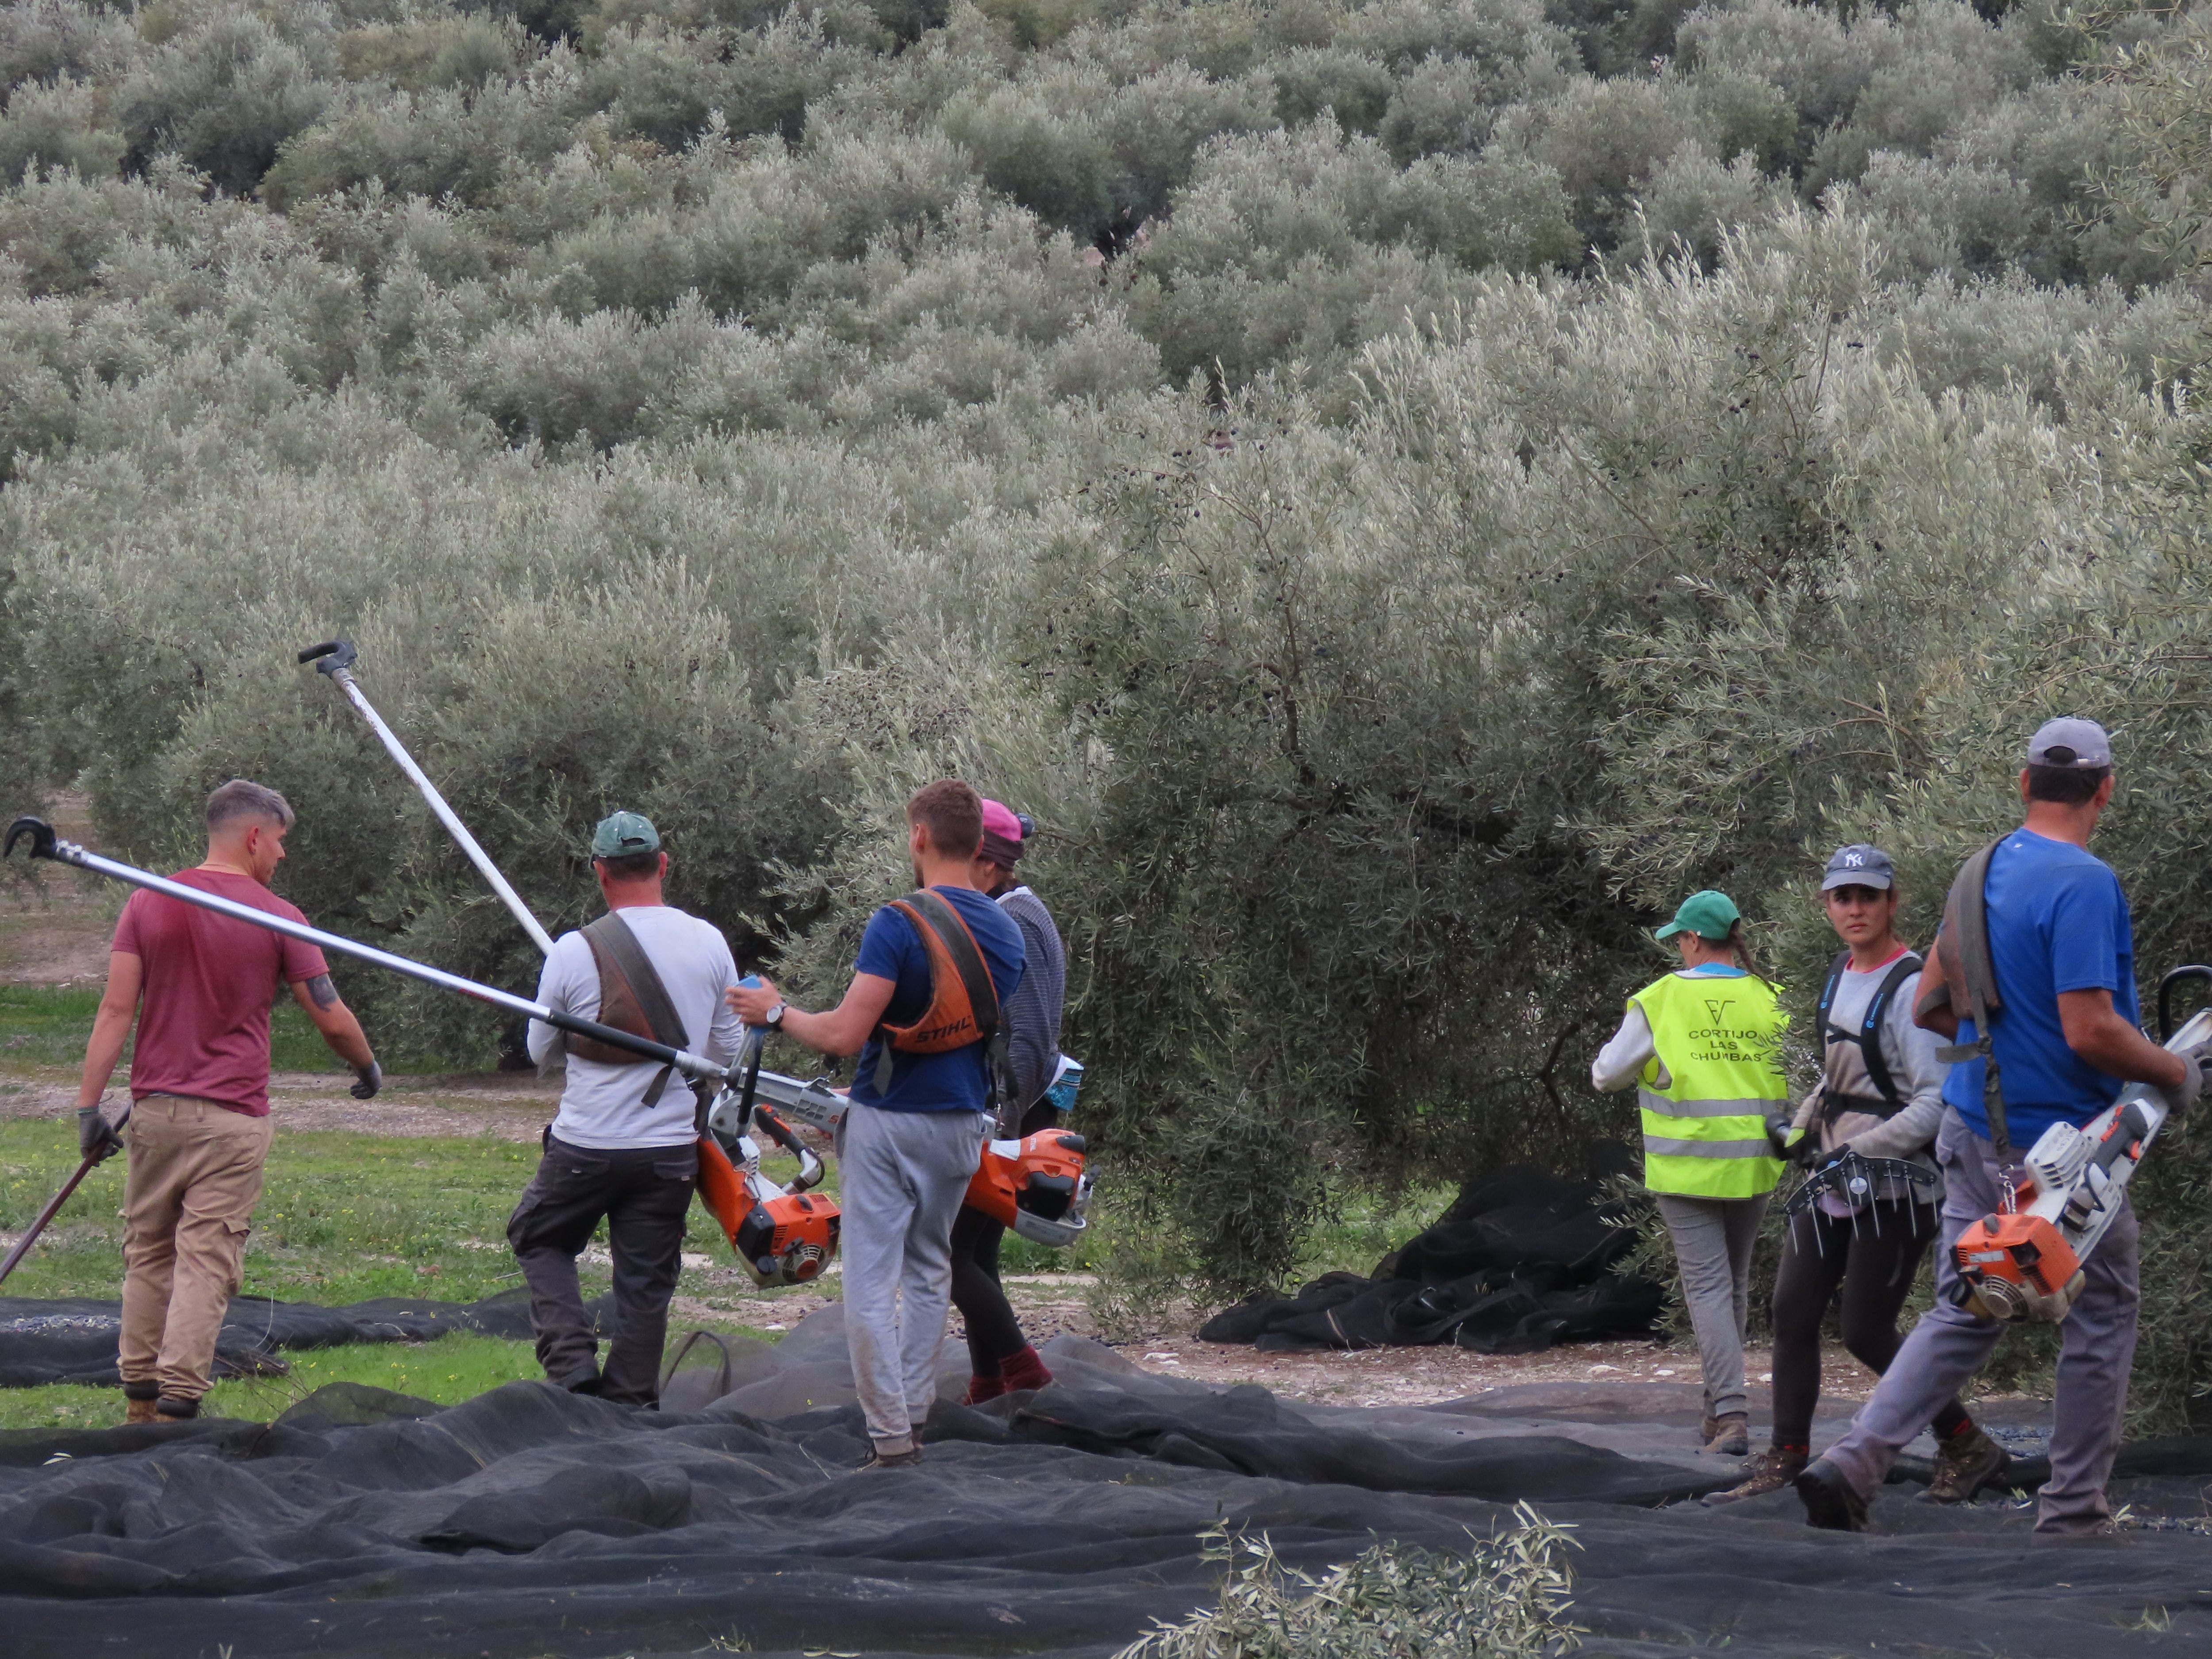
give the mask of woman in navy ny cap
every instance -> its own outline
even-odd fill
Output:
[[[1893,1160],[1925,1173],[1925,1184],[1898,1173],[1871,1176],[1861,1192],[1835,1181],[1792,1220],[1778,1271],[1773,1304],[1773,1425],[1771,1446],[1754,1461],[1743,1484],[1706,1500],[1721,1504],[1785,1488],[1806,1466],[1820,1379],[1820,1325],[1840,1289],[1843,1341],[1852,1354],[1876,1373],[1884,1372],[1902,1342],[1896,1322],[1923,1259],[1937,1236],[1941,1185],[1931,1149],[1942,1114],[1945,1067],[1936,1056],[1937,1037],[1912,1023],[1923,963],[1894,930],[1899,894],[1892,860],[1878,847],[1856,843],[1838,848],[1828,860],[1820,890],[1828,919],[1844,948],[1832,959],[1818,1005],[1824,1058],[1822,1082],[1801,1105],[1787,1137],[1793,1148],[1810,1145],[1817,1175],[1851,1152],[1862,1158]],[[1939,1463],[1931,1494],[1940,1501],[1962,1500],[2004,1461],[2003,1450],[1976,1427],[1954,1396],[1936,1419]]]

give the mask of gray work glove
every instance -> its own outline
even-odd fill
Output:
[[[355,1099],[365,1101],[373,1098],[380,1091],[384,1078],[379,1065],[373,1058],[366,1066],[356,1068],[357,1080],[349,1091]]]
[[[79,1109],[77,1115],[81,1156],[96,1162],[102,1161],[122,1149],[122,1143],[115,1130],[96,1107]]]
[[[2170,1111],[2177,1114],[2185,1112],[2197,1103],[2203,1092],[2203,1080],[2201,1060],[2202,1050],[2185,1050],[2179,1055],[2185,1067],[2184,1078],[2176,1085],[2161,1089],[2160,1092]]]

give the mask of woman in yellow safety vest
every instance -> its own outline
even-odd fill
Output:
[[[1753,1255],[1766,1204],[1784,1168],[1766,1125],[1787,1107],[1781,1042],[1788,1024],[1775,987],[1757,972],[1735,902],[1720,891],[1692,894],[1656,937],[1674,941],[1684,964],[1630,998],[1621,1025],[1593,1064],[1592,1082],[1601,1091],[1639,1087],[1647,1188],[1652,1191],[1670,1234],[1704,1375],[1705,1414],[1701,1438],[1708,1453],[1743,1457],[1749,1449],[1743,1354]]]

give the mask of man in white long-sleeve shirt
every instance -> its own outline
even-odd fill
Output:
[[[566,1050],[568,1073],[557,1116],[547,1133],[544,1159],[508,1223],[508,1237],[530,1289],[538,1356],[550,1380],[569,1389],[641,1407],[655,1404],[669,1303],[678,1281],[684,1223],[697,1177],[696,1101],[683,1079],[652,1061],[532,1022],[528,1050],[542,1067]],[[728,943],[714,926],[663,903],[662,886],[668,863],[654,827],[641,815],[620,811],[597,827],[590,850],[609,915],[556,940],[541,975],[538,1000],[552,1007],[726,1061],[736,1053],[743,1028],[723,999],[738,977]],[[608,1228],[617,1324],[603,1370],[578,1279],[576,1261],[603,1218]]]

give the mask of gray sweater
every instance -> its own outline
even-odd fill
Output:
[[[1931,1146],[1944,1109],[1941,1091],[1948,1069],[1936,1054],[1941,1039],[1913,1024],[1911,1013],[1922,978],[1917,972],[1902,981],[1887,1009],[1879,1038],[1895,1085],[1907,1104],[1886,1121],[1869,1114],[1844,1112],[1832,1120],[1819,1120],[1819,1152],[1825,1156],[1849,1145],[1864,1157],[1904,1159],[1936,1174]],[[1832,1025],[1856,1031],[1888,969],[1887,964],[1869,973],[1844,972],[1829,1018]],[[1869,1096],[1875,1092],[1857,1044],[1840,1042],[1826,1048],[1822,1088],[1846,1096]],[[1874,1195],[1886,1200],[1909,1196],[1921,1203],[1937,1203],[1942,1193],[1939,1185],[1920,1188],[1899,1182],[1881,1182]],[[1798,1127],[1810,1130],[1817,1121],[1823,1090],[1816,1090],[1801,1107],[1795,1121]]]
[[[1014,1098],[1006,1103],[1006,1124],[1014,1124],[1051,1085],[1057,1067],[1066,980],[1066,963],[1062,943],[1048,911],[1030,889],[1020,885],[1000,896],[998,902],[1020,929],[1026,955],[1024,975],[1005,1009]]]

